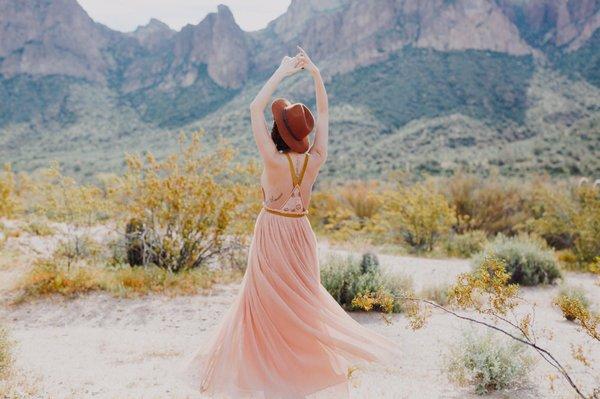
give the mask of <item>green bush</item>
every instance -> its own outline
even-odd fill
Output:
[[[476,255],[473,259],[474,267],[479,267],[483,262],[486,257],[491,256],[496,258],[505,263],[506,271],[511,274],[511,278],[510,283],[516,283],[521,285],[532,286],[540,284],[551,284],[557,279],[561,277],[561,273],[556,259],[552,250],[546,246],[544,242],[524,235],[510,238],[499,234],[495,239],[486,246],[483,251]]]
[[[494,391],[517,387],[527,381],[532,362],[531,358],[525,354],[525,346],[515,341],[509,341],[505,338],[501,340],[493,334],[476,335],[472,333],[466,333],[459,342],[453,344],[446,356],[446,370],[451,378],[462,385],[473,386],[476,393],[482,395]]]
[[[361,273],[369,273],[367,272],[375,273],[379,272],[380,264],[376,254],[372,252],[367,252],[363,254],[360,265]]]
[[[321,268],[321,283],[338,303],[348,309],[353,309],[352,300],[360,294],[380,294],[390,299],[410,290],[412,284],[409,280],[402,276],[384,273],[380,270],[376,256],[371,253],[366,253],[361,260],[349,255],[345,257],[337,256],[331,256]],[[400,300],[394,299],[391,311],[396,312],[401,312],[402,308]]]
[[[467,258],[483,250],[487,241],[486,233],[480,230],[475,230],[473,231],[468,231],[462,234],[456,234],[449,237],[445,240],[443,247],[444,250],[447,255],[451,256]]]

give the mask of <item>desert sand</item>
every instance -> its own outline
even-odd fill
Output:
[[[176,378],[175,372],[217,324],[235,297],[239,284],[217,285],[208,295],[171,298],[153,295],[136,299],[119,299],[106,294],[93,294],[70,300],[54,297],[16,306],[2,305],[0,319],[8,326],[14,343],[15,368],[23,382],[36,393],[21,393],[25,398],[132,398],[149,399],[156,398],[191,399],[204,397],[189,389]],[[390,366],[374,365],[360,369],[352,374],[351,398],[476,398],[471,388],[458,386],[447,379],[443,367],[443,357],[449,345],[472,326],[435,310],[426,327],[412,332],[404,315],[392,315],[390,325],[378,314],[350,313],[355,319],[395,341],[405,354]],[[572,374],[583,387],[599,386],[600,377],[590,375],[570,357],[570,343],[583,344],[593,349],[585,355],[590,359],[600,361],[600,346],[575,329],[551,303],[559,287],[523,288],[523,297],[537,304],[536,327],[539,331],[545,328],[554,332],[554,340],[539,340],[572,367]],[[381,264],[392,273],[400,273],[411,277],[417,290],[427,286],[453,282],[456,275],[471,269],[467,260],[450,259],[446,260],[380,255]],[[545,362],[537,360],[528,385],[510,391],[487,396],[495,398],[566,398],[575,397],[567,384],[559,377],[552,386],[547,376],[554,371]],[[595,285],[593,276],[568,273],[566,279],[568,283],[582,287],[596,305],[600,304],[599,287]],[[0,268],[0,295],[5,296],[19,274],[19,267]],[[332,250],[324,242],[319,247],[322,259],[330,253],[348,253],[340,250]],[[44,245],[38,243],[42,252],[46,252]],[[28,240],[26,236],[11,240]]]

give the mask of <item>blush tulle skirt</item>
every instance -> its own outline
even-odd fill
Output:
[[[192,356],[186,360],[179,374],[187,384],[209,397],[220,398],[296,399],[301,398],[347,398],[349,394],[348,368],[372,362],[391,363],[400,355],[397,345],[381,335],[361,325],[345,312],[321,284],[315,234],[307,217],[295,218],[285,217],[266,212],[263,208],[256,221],[246,271],[238,294],[223,318]]]

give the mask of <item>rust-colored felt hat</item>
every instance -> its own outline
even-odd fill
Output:
[[[314,127],[314,119],[312,113],[304,104],[298,103],[291,104],[287,99],[279,98],[274,100],[271,107],[274,119],[280,134],[285,143],[294,151],[300,153],[305,153],[309,148],[309,141],[308,137]]]

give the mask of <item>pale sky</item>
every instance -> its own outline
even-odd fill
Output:
[[[251,31],[263,28],[272,20],[285,12],[291,0],[139,0],[78,0],[81,5],[94,20],[116,30],[123,31],[133,31],[137,26],[146,24],[151,18],[155,18],[167,24],[173,29],[178,30],[188,23],[197,24],[210,12],[216,12],[218,4],[225,4],[230,8],[238,25],[244,30]]]

